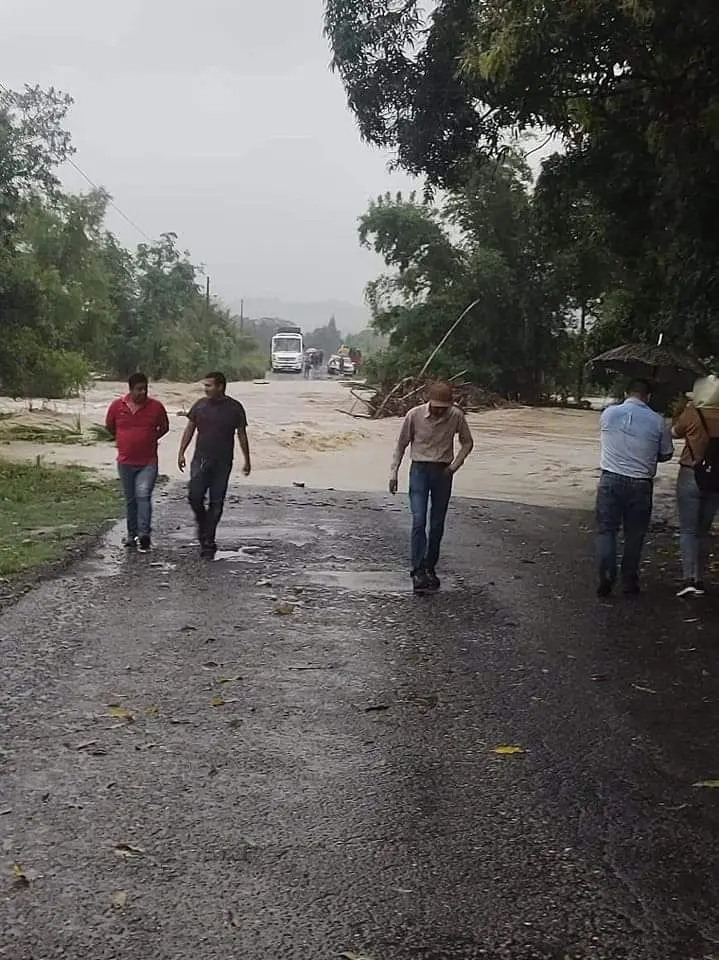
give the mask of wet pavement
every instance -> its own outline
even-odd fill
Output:
[[[408,515],[403,504],[385,497],[271,490],[245,493],[228,504],[216,561],[197,560],[187,508],[175,490],[159,509],[156,552],[126,558],[116,538],[66,578],[42,585],[0,616],[2,735],[0,742],[0,956],[11,958],[284,958],[302,960],[348,956],[385,960],[574,960],[719,960],[719,789],[696,784],[719,779],[719,603],[678,603],[669,589],[676,565],[671,531],[658,527],[649,550],[644,596],[599,602],[593,596],[590,531],[586,515],[504,504],[455,500],[443,564],[445,590],[436,597],[412,598],[403,573]]]

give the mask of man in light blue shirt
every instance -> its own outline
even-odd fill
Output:
[[[605,409],[600,418],[601,444],[601,471],[596,504],[597,538],[597,558],[599,577],[598,595],[603,598],[610,594],[617,576],[617,535],[621,526],[624,532],[624,548],[621,569],[621,578],[625,594],[639,593],[639,567],[642,549],[652,513],[653,485],[658,463],[670,460],[673,455],[673,445],[669,423],[649,407],[651,388],[647,381],[639,380],[632,385],[624,402]]]

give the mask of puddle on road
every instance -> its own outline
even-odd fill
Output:
[[[215,562],[219,561],[255,564],[262,562],[256,555],[259,548],[255,547],[241,547],[234,550],[218,550],[213,558]]]
[[[319,529],[268,524],[262,525],[246,525],[239,523],[223,522],[221,528],[222,539],[226,541],[232,541],[240,543],[250,543],[254,542],[267,545],[275,541],[280,541],[300,548],[308,545],[319,537]],[[186,533],[181,530],[171,535],[173,540],[186,540]]]
[[[109,532],[104,536],[98,549],[91,555],[79,563],[72,572],[72,576],[82,578],[99,578],[116,576],[120,573],[121,567],[120,559],[123,557],[125,549],[123,544],[124,532],[124,523],[120,522],[113,525]]]
[[[341,570],[320,569],[303,571],[302,579],[314,585],[367,594],[396,595],[405,596],[411,593],[411,583],[407,574],[396,569],[388,570],[347,569]],[[450,580],[442,580],[442,592],[457,590],[457,583]]]

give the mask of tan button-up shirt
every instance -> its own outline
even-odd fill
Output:
[[[411,444],[411,458],[413,462],[426,462],[450,465],[454,471],[459,468],[473,448],[473,438],[463,412],[456,406],[449,407],[442,416],[431,416],[430,407],[427,403],[412,409],[406,416],[400,433],[392,463],[392,472],[397,473],[407,447]],[[456,457],[454,450],[454,438],[458,434],[461,447]]]

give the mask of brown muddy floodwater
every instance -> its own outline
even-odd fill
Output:
[[[284,486],[377,492],[386,489],[392,450],[401,422],[396,419],[371,421],[346,415],[353,402],[346,385],[330,380],[307,381],[288,375],[265,382],[230,384],[227,392],[243,402],[247,410],[254,471],[248,480],[240,475],[241,462],[236,463],[234,484]],[[475,439],[475,450],[457,477],[455,489],[458,495],[559,507],[590,508],[597,479],[598,412],[518,407],[469,415]],[[124,384],[97,382],[78,400],[24,403],[0,398],[0,413],[14,414],[0,423],[74,427],[79,421],[84,431],[103,422],[105,411],[112,399],[124,392]],[[36,441],[5,441],[0,448],[3,457],[24,460],[41,456],[46,463],[79,463],[109,472],[114,471],[114,452],[110,443],[89,441],[85,443],[40,443]],[[160,445],[160,471],[173,479],[181,479],[176,464],[178,442],[186,421],[182,414],[202,393],[201,384],[153,383],[151,392],[167,406],[172,430]],[[676,468],[660,467],[658,495],[670,495]]]

